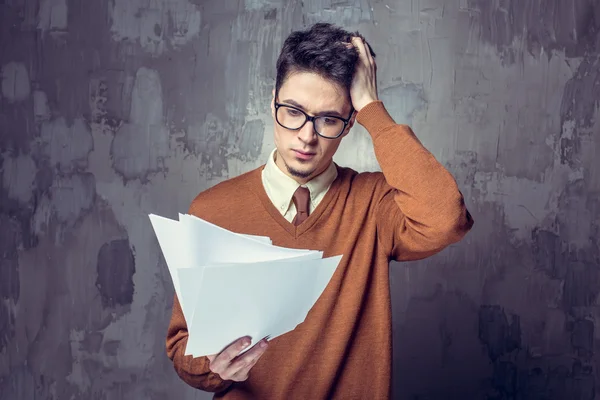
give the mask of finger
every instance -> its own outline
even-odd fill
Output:
[[[375,59],[375,53],[372,48],[370,44],[370,43],[367,42],[366,39],[363,39],[366,47],[367,52],[370,57],[370,58]]]
[[[360,38],[363,40],[361,40],[364,48],[364,53],[369,62],[369,64],[374,65],[375,65],[375,60],[372,54],[371,48],[370,46],[364,38]]]
[[[362,53],[364,56],[363,60],[364,60],[365,65],[370,68],[375,66],[375,61],[371,55],[370,53],[369,46],[366,42],[362,41]]]
[[[367,57],[372,65],[375,65],[375,60],[371,53],[370,47],[368,43],[365,42],[365,50]]]
[[[366,65],[368,65],[368,61],[367,54],[365,47],[365,45],[362,38],[358,37],[353,37],[352,42],[358,50],[359,52],[359,58],[361,58]]]
[[[356,36],[352,38],[352,44],[354,44],[358,50],[358,54],[362,57],[364,57],[366,58],[365,46],[365,42],[363,42],[362,38]]]
[[[242,367],[235,372],[231,377],[230,379],[238,382],[242,382],[248,379],[252,369],[258,361],[260,359],[260,355],[254,359],[250,361]]]
[[[220,353],[216,355],[214,359],[211,363],[210,368],[213,372],[221,374],[222,372],[226,370],[229,365],[239,354],[243,350],[249,345],[251,341],[249,337],[245,336],[237,340],[231,344]]]
[[[268,343],[266,340],[262,340],[245,353],[241,355],[232,362],[230,366],[230,370],[233,375],[241,377],[247,376],[251,369],[265,352],[268,347]]]

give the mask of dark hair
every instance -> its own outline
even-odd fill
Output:
[[[316,23],[310,29],[292,32],[287,38],[284,43],[276,65],[277,71],[275,92],[277,96],[282,85],[292,72],[313,72],[328,80],[333,81],[349,92],[359,56],[359,52],[354,46],[350,47],[346,46],[352,41],[352,37],[357,36],[363,38],[358,32],[352,33],[328,23]],[[372,56],[376,56],[367,42],[368,48]]]

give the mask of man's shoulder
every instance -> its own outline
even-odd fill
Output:
[[[260,173],[263,167],[258,168],[232,178],[227,179],[201,192],[195,197],[191,203],[189,213],[200,216],[208,210],[215,211],[219,209],[227,210],[239,202],[247,201],[248,197],[254,194],[256,189],[255,185],[260,184]]]
[[[379,185],[385,182],[385,177],[381,171],[371,171],[359,172],[349,167],[344,167],[336,165],[338,170],[338,174],[343,183],[347,181],[353,187],[359,186],[360,187],[364,186],[366,187]]]
[[[341,188],[340,188],[345,198],[344,204],[348,207],[358,207],[358,209],[369,208],[379,203],[381,199],[394,190],[387,182],[384,175],[381,171],[369,171],[359,172],[347,167],[338,167]]]

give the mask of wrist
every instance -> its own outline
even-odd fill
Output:
[[[367,97],[369,98],[362,99],[354,105],[355,110],[358,112],[366,106],[371,103],[378,100],[377,98],[371,97]]]
[[[370,133],[373,138],[379,134],[382,131],[391,126],[396,124],[392,117],[389,114],[381,101],[374,101],[364,106],[362,111],[357,114],[356,121],[360,124]]]

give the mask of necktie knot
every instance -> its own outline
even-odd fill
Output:
[[[298,225],[308,218],[309,213],[310,199],[310,192],[308,188],[301,186],[295,191],[292,199],[296,207],[297,213],[292,223],[297,226]]]

